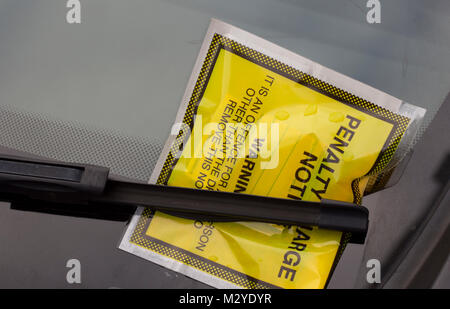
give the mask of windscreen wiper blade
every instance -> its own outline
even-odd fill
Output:
[[[110,179],[109,168],[85,164],[66,163],[0,155],[0,200],[15,202],[40,202],[73,206],[82,205],[110,205],[114,207],[144,206],[170,214],[192,219],[200,218],[215,221],[253,221],[289,225],[305,225],[351,233],[350,243],[364,243],[368,227],[368,211],[365,207],[339,201],[325,200],[318,202],[276,198],[225,192],[129,182]]]

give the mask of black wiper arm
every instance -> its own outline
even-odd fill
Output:
[[[143,206],[188,218],[209,218],[213,221],[254,221],[288,225],[306,225],[352,233],[351,242],[364,243],[368,227],[368,210],[364,207],[338,201],[324,200],[320,202],[311,202],[298,200],[274,198],[243,194],[136,183],[109,179],[109,169],[93,165],[64,163],[8,156],[0,156],[0,199],[13,202],[35,201],[66,205],[85,205],[111,205],[111,208],[137,206]]]

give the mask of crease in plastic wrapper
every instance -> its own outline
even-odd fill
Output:
[[[164,185],[223,191],[302,200],[319,201],[324,198],[360,204],[363,194],[383,182],[383,177],[396,166],[410,149],[425,111],[329,69],[242,30],[217,20],[212,20],[180,106],[173,131],[166,144],[149,182]],[[141,208],[133,216],[119,248],[218,288],[325,288],[350,236],[339,231],[319,229],[313,226],[286,226],[254,222],[211,222],[184,219]]]

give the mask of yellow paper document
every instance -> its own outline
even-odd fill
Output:
[[[369,179],[385,171],[391,162],[412,118],[394,111],[399,101],[385,94],[376,96],[383,104],[370,101],[374,89],[332,72],[327,80],[317,77],[314,72],[326,77],[327,70],[317,70],[320,66],[300,57],[291,63],[287,60],[290,55],[284,50],[231,26],[215,21],[210,28],[186,93],[178,119],[179,131],[170,138],[153,175],[153,182],[164,185],[233,192],[298,200],[317,201],[328,199],[360,204]],[[253,222],[210,222],[199,220],[190,220],[144,209],[132,221],[122,243],[121,248],[217,287],[268,288],[321,288],[325,287],[350,235],[342,232],[322,229],[312,226],[290,226]]]

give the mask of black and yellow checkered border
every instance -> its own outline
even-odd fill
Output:
[[[288,78],[309,88],[328,96],[338,101],[392,124],[393,128],[390,135],[372,168],[366,175],[372,175],[382,171],[391,159],[409,123],[410,119],[392,112],[305,73],[216,33],[213,37],[190,99],[182,122],[192,130],[196,113],[214,67],[218,54],[222,48],[232,52],[242,57]],[[211,261],[190,252],[147,236],[146,231],[154,214],[147,208],[140,218],[130,240],[134,244],[168,257],[212,275],[245,288],[272,288],[276,286],[263,282]],[[172,171],[177,162],[177,157],[182,151],[183,145],[190,136],[181,129],[171,147],[157,180],[157,184],[167,184]],[[361,204],[361,193],[359,189],[359,179],[355,179],[352,183],[352,190],[354,194],[354,202]],[[332,267],[333,270],[349,238],[348,233],[343,233],[341,240],[341,244]]]
[[[186,265],[222,279],[241,287],[251,289],[257,289],[280,288],[276,286],[257,279],[219,264],[188,251],[177,247],[160,240],[147,235],[146,233],[148,229],[154,214],[154,212],[148,208],[143,211],[143,212],[130,239],[131,242],[139,246],[178,261]]]

